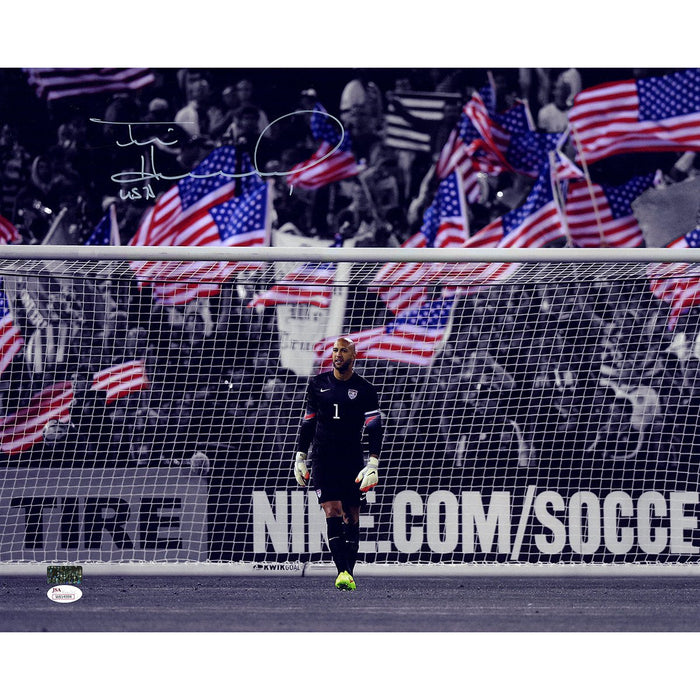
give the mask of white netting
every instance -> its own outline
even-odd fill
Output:
[[[329,340],[342,332],[354,337],[361,353],[356,370],[377,385],[386,428],[379,487],[369,497],[361,518],[361,560],[380,563],[553,562],[685,563],[697,560],[698,459],[697,410],[700,393],[700,336],[693,295],[700,273],[697,265],[652,265],[647,262],[520,263],[486,285],[483,263],[426,264],[407,287],[375,282],[387,269],[382,263],[267,263],[236,270],[213,287],[200,277],[189,276],[190,289],[207,288],[207,294],[185,304],[156,303],[152,284],[137,284],[126,261],[3,261],[0,269],[15,334],[5,335],[5,366],[0,379],[3,422],[0,446],[0,561],[72,561],[252,562],[267,565],[329,560],[323,517],[314,495],[297,487],[291,469],[308,376],[322,368]],[[396,317],[386,302],[402,296],[408,305]]]

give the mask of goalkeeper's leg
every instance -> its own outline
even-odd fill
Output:
[[[347,569],[350,574],[354,576],[354,568],[357,558],[359,547],[359,508],[355,507],[349,507],[345,512],[343,521]]]
[[[336,588],[343,590],[352,590],[356,588],[353,578],[348,569],[348,562],[343,521],[342,505],[340,500],[322,502],[322,507],[326,515],[326,522],[329,548],[338,573],[335,583]]]
[[[326,517],[327,534],[329,546],[333,560],[339,574],[344,571],[348,571],[348,567],[343,529],[343,521],[342,517],[339,513],[338,515],[331,515]]]

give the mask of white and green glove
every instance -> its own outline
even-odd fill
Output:
[[[310,474],[306,464],[307,453],[301,452],[297,452],[296,455],[294,469],[294,475],[297,482],[300,486],[305,486],[307,485]]]
[[[360,491],[366,492],[378,484],[378,468],[379,462],[377,458],[372,455],[368,460],[367,465],[358,474],[355,480],[355,482],[360,484]]]

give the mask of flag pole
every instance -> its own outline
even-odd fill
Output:
[[[460,171],[455,169],[455,173],[457,181],[457,188],[460,206],[460,210],[463,214],[462,218],[464,227],[465,238],[469,238],[471,234],[469,222],[469,211],[462,177]]]
[[[586,160],[581,149],[579,138],[575,126],[571,125],[571,127],[577,149],[581,162],[589,193],[593,207],[596,221],[599,231],[601,247],[608,247],[602,225],[593,190],[593,184],[589,172]]]
[[[109,206],[110,224],[110,245],[121,245],[121,235],[119,231],[117,214],[115,204],[111,203]]]
[[[573,242],[571,236],[567,217],[565,211],[565,206],[563,194],[560,187],[560,182],[556,173],[555,152],[550,150],[548,155],[550,166],[550,175],[556,208],[561,220],[567,242],[567,247],[573,247]]]
[[[67,213],[67,208],[64,207],[55,218],[51,224],[49,229],[47,233],[41,243],[41,245],[46,245],[53,244],[52,239],[54,235],[58,229],[64,217]]]
[[[272,246],[272,222],[273,208],[272,203],[274,186],[273,185],[273,179],[269,178],[266,183],[267,187],[266,198],[265,229],[265,246]]]
[[[487,79],[492,92],[493,102],[493,108],[494,114],[496,111],[496,104],[497,100],[496,91],[496,83],[493,71],[489,69],[487,72]]]
[[[531,131],[536,131],[537,127],[531,111],[529,100],[526,98],[520,98],[520,102],[524,105],[527,122],[528,122],[528,126]]]

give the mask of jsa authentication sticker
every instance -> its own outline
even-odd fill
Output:
[[[60,586],[54,586],[48,590],[47,595],[50,600],[60,603],[72,603],[78,600],[82,597],[82,590],[72,585],[62,585]]]

